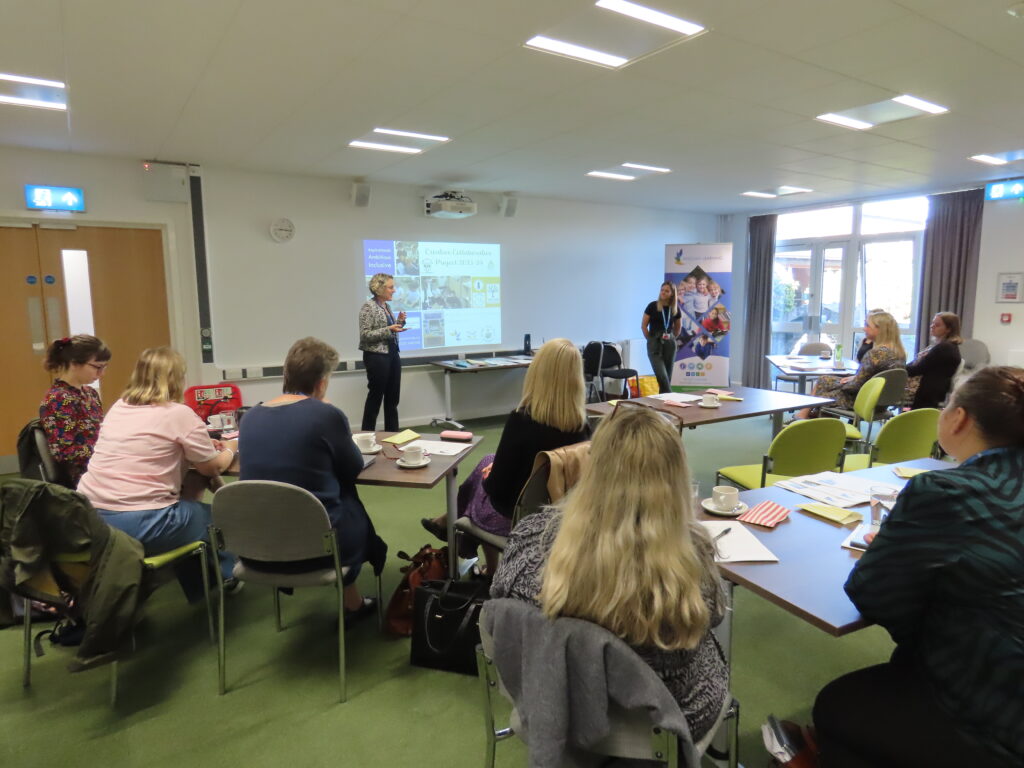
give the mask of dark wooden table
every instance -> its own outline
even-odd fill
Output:
[[[746,588],[831,635],[840,636],[868,626],[842,589],[860,553],[843,548],[841,544],[857,524],[839,525],[795,508],[813,500],[782,488],[772,487],[740,492],[740,500],[751,506],[765,500],[774,501],[793,510],[788,518],[773,529],[742,523],[780,559],[777,563],[735,563],[719,565],[720,572],[728,581]],[[851,475],[876,479],[887,484],[901,486],[907,482],[894,473],[890,465],[851,472]],[[932,459],[918,459],[893,465],[935,469],[948,469],[957,465]],[[707,520],[724,519],[701,512],[700,517]],[[867,504],[854,508],[867,513]]]
[[[832,403],[831,399],[794,393],[738,386],[720,389],[733,392],[735,397],[741,397],[742,401],[721,401],[719,408],[704,408],[695,403],[688,407],[669,406],[659,400],[648,397],[637,398],[633,401],[667,414],[677,423],[681,431],[684,427],[693,428],[703,425],[763,415],[771,415],[773,420],[773,435],[782,429],[782,417],[784,413],[808,407],[815,407]],[[586,406],[588,415],[601,417],[609,414],[614,406],[608,403],[597,403]]]

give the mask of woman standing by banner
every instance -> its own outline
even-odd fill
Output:
[[[678,307],[675,286],[667,281],[661,284],[658,300],[647,305],[643,315],[641,328],[644,336],[647,340],[647,354],[659,385],[659,393],[671,392],[671,374],[676,352],[676,339],[680,333],[681,323],[681,314]]]

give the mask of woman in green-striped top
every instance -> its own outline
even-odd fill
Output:
[[[946,452],[961,462],[959,467],[921,474],[911,479],[845,586],[847,593],[865,618],[886,628],[897,645],[890,662],[844,675],[821,690],[814,709],[823,766],[1024,766],[1024,368],[990,367],[981,370],[958,388],[939,419],[938,440]]]

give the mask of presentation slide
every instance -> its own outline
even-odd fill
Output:
[[[396,290],[391,303],[394,312],[407,312],[407,329],[399,338],[403,352],[424,349],[436,350],[446,348],[500,344],[501,335],[500,244],[363,240],[364,272],[367,280],[376,273],[394,274]]]

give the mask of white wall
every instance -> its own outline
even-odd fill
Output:
[[[973,336],[987,344],[994,364],[1010,364],[1024,366],[1024,303],[995,303],[997,274],[1001,272],[1024,272],[1024,201],[988,201],[984,206]],[[1012,323],[1006,326],[1000,323],[1000,313],[1012,313]]]
[[[289,345],[301,335],[317,335],[337,347],[344,360],[359,359],[356,313],[366,294],[362,271],[362,239],[417,240],[500,243],[502,250],[502,286],[503,342],[496,349],[518,349],[524,332],[531,332],[536,347],[544,339],[563,335],[579,343],[592,339],[637,338],[643,307],[656,296],[663,271],[663,245],[670,242],[713,242],[716,236],[716,216],[533,198],[521,198],[515,218],[500,217],[497,196],[470,192],[481,212],[464,220],[433,220],[422,215],[422,188],[373,183],[369,208],[355,208],[350,202],[348,181],[203,168],[203,178],[216,359],[223,368],[280,364]],[[516,404],[520,391],[523,373],[490,371],[453,376],[456,416],[467,417],[504,412]],[[442,374],[431,368],[406,368],[403,374],[402,421],[419,422],[442,412]],[[364,373],[336,374],[331,398],[352,416],[360,412],[365,394]],[[296,235],[288,244],[273,243],[267,231],[271,220],[285,215],[295,223]],[[247,401],[269,398],[279,391],[280,381],[243,383]],[[634,345],[633,364],[648,367],[643,347]]]

